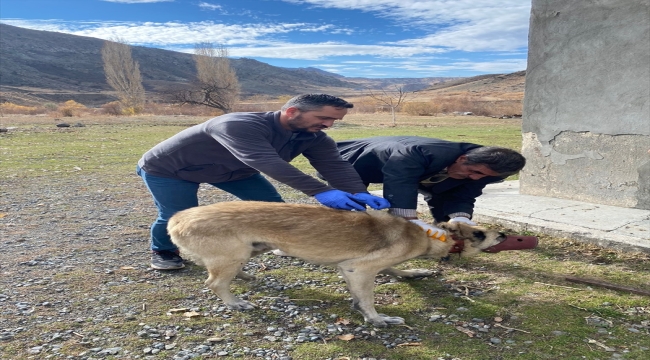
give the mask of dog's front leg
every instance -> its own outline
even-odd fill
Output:
[[[395,277],[399,277],[411,279],[415,279],[420,278],[432,276],[434,273],[433,271],[426,269],[422,269],[400,270],[392,267],[383,270],[378,273],[383,274],[389,275]]]
[[[383,327],[389,324],[404,324],[404,319],[400,317],[391,317],[377,312],[374,306],[374,279],[378,272],[377,270],[371,270],[358,267],[355,267],[353,263],[343,263],[339,265],[341,273],[347,284],[353,300],[353,307],[363,315],[365,321],[370,323],[375,326],[379,327]]]

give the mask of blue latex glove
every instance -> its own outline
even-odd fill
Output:
[[[381,197],[375,196],[368,193],[358,193],[353,195],[353,199],[359,202],[364,203],[371,207],[372,209],[379,210],[391,207],[390,206],[390,203],[385,199]]]
[[[335,190],[330,190],[314,195],[314,196],[320,203],[324,205],[336,209],[349,210],[353,210],[366,211],[365,206],[358,203],[354,199],[354,195],[349,193],[333,189]]]

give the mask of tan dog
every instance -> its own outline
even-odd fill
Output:
[[[402,218],[379,211],[355,212],[330,209],[322,206],[248,201],[220,203],[188,209],[175,214],[168,223],[168,230],[173,242],[179,247],[184,255],[207,268],[209,276],[205,284],[232,309],[242,310],[254,308],[254,304],[235,297],[229,290],[231,280],[237,276],[247,280],[255,278],[240,270],[252,257],[277,248],[290,255],[316,264],[337,266],[345,280],[353,299],[353,307],[360,311],[366,321],[376,326],[404,323],[404,319],[378,314],[374,307],[374,279],[379,272],[409,278],[428,276],[433,273],[428,270],[398,270],[391,267],[415,257],[429,257],[438,259],[447,255],[454,244],[454,240],[442,241],[430,238],[420,227]],[[443,223],[438,225],[457,238],[465,240],[463,255],[472,255],[497,244],[505,239],[505,235],[496,231],[475,227],[460,223]]]

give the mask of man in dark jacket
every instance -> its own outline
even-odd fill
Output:
[[[366,185],[373,183],[383,183],[383,195],[391,204],[389,212],[395,215],[404,217],[422,226],[416,214],[418,192],[423,194],[433,216],[436,221],[458,221],[476,225],[472,220],[475,199],[482,194],[482,190],[487,184],[502,181],[507,177],[520,171],[525,166],[525,158],[519,153],[510,149],[498,147],[487,147],[470,143],[453,142],[432,138],[413,136],[387,136],[341,141],[336,144],[344,159],[352,164]]]
[[[281,202],[282,198],[274,187],[261,173],[314,197],[322,204],[333,208],[347,210],[365,210],[365,204],[378,210],[389,206],[387,200],[369,194],[359,176],[348,162],[342,159],[333,140],[321,130],[331,127],[335,120],[341,120],[353,105],[340,98],[323,94],[307,94],[295,97],[287,102],[280,111],[260,113],[234,113],[222,115],[184,130],[157,145],[143,155],[138,163],[137,172],[142,178],[151,194],[158,209],[158,216],[151,228],[152,268],[164,270],[177,269],[184,267],[177,248],[171,241],[166,229],[169,218],[175,213],[198,205],[197,193],[201,183],[208,183],[234,195],[243,200],[272,201]],[[327,181],[329,185],[303,173],[288,163],[300,154],[304,155]]]

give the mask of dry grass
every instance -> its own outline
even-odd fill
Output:
[[[143,110],[137,114],[130,114],[128,110],[115,101],[104,104],[97,108],[88,108],[76,102],[70,100],[59,104],[49,103],[36,106],[25,106],[7,102],[0,104],[0,116],[17,115],[39,115],[51,117],[75,117],[99,115],[118,116],[128,115],[169,116],[177,115],[192,116],[206,116],[211,117],[221,115],[221,111],[217,109],[199,105],[183,105],[155,102],[147,102]],[[456,113],[470,112],[480,116],[497,116],[522,114],[522,101],[515,99],[505,99],[487,96],[482,97],[461,95],[461,96],[450,95],[433,97],[419,96],[411,98],[398,109],[402,115],[425,116],[441,116]],[[291,97],[283,96],[278,98],[255,97],[243,100],[234,106],[234,112],[256,112],[273,111],[279,109]],[[368,114],[389,113],[390,109],[365,96],[358,96],[347,99],[355,105],[348,114]]]

